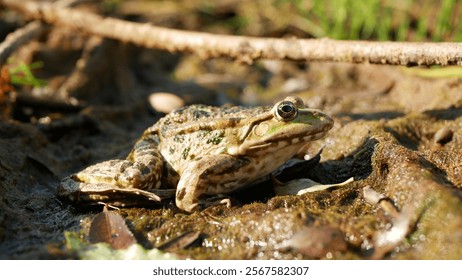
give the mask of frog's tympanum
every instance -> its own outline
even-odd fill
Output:
[[[102,202],[115,206],[134,206],[159,201],[161,195],[169,191],[164,189],[176,189],[175,197],[177,207],[190,212],[212,205],[230,203],[224,195],[262,180],[294,156],[306,143],[323,137],[333,126],[333,119],[318,110],[306,108],[302,100],[296,97],[288,97],[271,107],[213,107],[201,105],[194,105],[176,110],[162,118],[153,126],[146,130],[126,159],[111,160],[96,164],[63,179],[57,195],[77,205],[90,205]]]

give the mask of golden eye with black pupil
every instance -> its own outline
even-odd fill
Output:
[[[276,112],[278,119],[280,119],[284,121],[289,121],[294,119],[298,114],[298,110],[294,103],[293,103],[289,101],[283,101],[278,104]]]

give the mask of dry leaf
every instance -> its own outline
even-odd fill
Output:
[[[321,184],[307,178],[293,180],[286,183],[282,183],[273,178],[273,180],[276,184],[276,187],[274,188],[276,195],[285,195],[294,194],[301,195],[305,193],[325,190],[330,188],[335,187],[343,186],[354,181],[353,176],[345,181],[340,183],[334,184]]]
[[[102,242],[110,244],[114,249],[124,249],[137,242],[136,241],[131,231],[127,227],[123,218],[119,214],[105,210],[103,212],[96,215],[93,220],[90,227],[90,231],[89,238],[91,243],[98,243]]]

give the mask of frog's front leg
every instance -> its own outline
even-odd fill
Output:
[[[125,160],[111,160],[93,165],[74,175],[77,180],[88,183],[106,183],[123,188],[151,189],[160,187],[163,164],[162,156],[158,150],[158,141],[157,136],[147,135],[138,141],[130,153]]]
[[[135,200],[130,197],[142,196],[151,200],[159,201],[161,199],[157,195],[150,192],[144,191],[155,189],[160,187],[163,167],[163,160],[161,155],[157,148],[158,144],[157,136],[153,135],[145,135],[142,139],[138,141],[133,149],[126,159],[122,160],[111,160],[92,165],[81,171],[65,178],[62,182],[58,191],[58,196],[66,198],[77,204],[95,204],[95,202],[105,202],[122,206],[126,204],[125,197],[127,201],[133,200],[129,205],[135,205]]]
[[[192,212],[212,205],[225,204],[230,205],[229,199],[223,199],[223,194],[229,193],[241,186],[239,183],[239,177],[244,175],[240,171],[251,163],[251,159],[246,157],[238,157],[222,154],[203,157],[199,160],[191,162],[182,173],[180,180],[177,186],[176,197],[176,203],[177,207],[188,212]],[[206,198],[205,195],[213,195],[213,197]]]

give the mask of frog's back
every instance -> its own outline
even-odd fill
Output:
[[[258,106],[259,107],[226,106],[218,107],[203,105],[190,105],[192,106],[183,107],[173,111],[160,120],[158,124],[166,130],[171,127],[175,128],[188,127],[197,122],[207,123],[219,119],[242,119],[260,114],[268,111],[270,107],[264,107]]]
[[[239,139],[248,122],[248,118],[268,111],[268,108],[262,107],[256,107],[252,108],[236,106],[231,107],[229,106],[217,107],[201,105],[194,105],[176,110],[163,118],[156,124],[160,141],[160,150],[163,156],[180,175],[182,170],[187,163],[201,158],[208,155],[219,154],[226,154],[229,147],[235,145]]]

